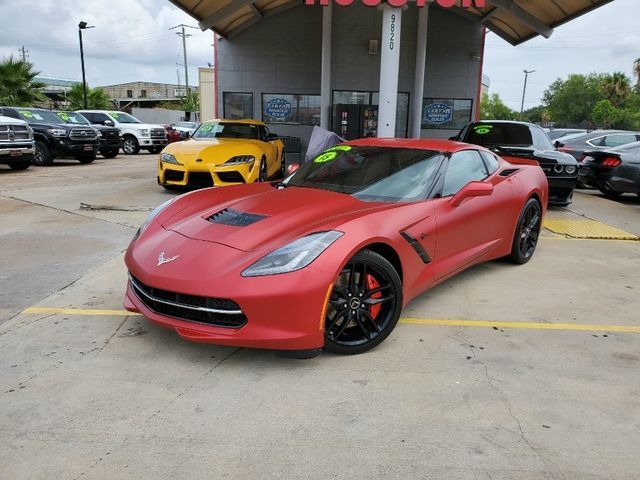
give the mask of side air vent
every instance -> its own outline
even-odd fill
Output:
[[[412,235],[405,231],[401,231],[400,233],[403,238],[407,241],[416,252],[424,264],[428,264],[431,263],[431,259],[426,250],[422,246]]]
[[[213,223],[231,226],[236,226],[241,227],[251,225],[267,217],[264,215],[255,214],[240,212],[229,208],[216,213],[207,219]]]
[[[518,171],[520,169],[506,169],[502,171],[501,171],[499,175],[505,177],[507,177]]]

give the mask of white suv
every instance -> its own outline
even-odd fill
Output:
[[[144,124],[130,114],[120,111],[92,110],[80,110],[79,112],[93,124],[112,126],[117,127],[123,140],[123,150],[125,154],[137,154],[141,149],[145,149],[152,153],[158,153],[168,144],[165,127],[161,125]]]

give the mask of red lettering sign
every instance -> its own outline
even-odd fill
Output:
[[[486,0],[461,0],[461,8],[482,8],[486,7]],[[458,3],[458,0],[431,0],[439,6],[445,8],[450,8],[454,6]],[[305,0],[305,5],[312,6],[318,5],[323,6],[328,6],[331,0]],[[409,0],[387,0],[388,4],[393,7],[402,7],[409,3]],[[360,0],[364,6],[375,7],[381,4],[383,0]],[[357,0],[333,0],[334,3],[340,6],[350,6]],[[425,7],[429,2],[429,0],[416,0],[416,7]]]

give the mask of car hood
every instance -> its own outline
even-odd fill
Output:
[[[251,155],[261,157],[263,150],[263,142],[258,140],[242,139],[222,139],[200,140],[190,139],[185,141],[173,143],[166,147],[164,152],[174,155],[179,162],[186,165],[197,160],[210,164],[217,165],[225,162],[234,156]]]
[[[311,188],[291,187],[279,189],[270,184],[263,183],[205,190],[183,197],[170,207],[171,212],[164,213],[160,222],[165,229],[173,231],[189,238],[217,243],[245,251],[271,250],[309,233],[334,229],[353,218],[376,211],[395,208],[397,204],[363,202],[349,195]],[[220,190],[235,190],[233,195]]]
[[[164,131],[165,127],[162,125],[155,124],[133,123],[119,123],[117,128],[124,129],[128,128],[136,130],[151,129],[160,129]],[[113,126],[109,128],[114,128]]]

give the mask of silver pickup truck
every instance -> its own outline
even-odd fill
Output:
[[[16,119],[4,116],[0,116],[0,164],[7,164],[11,169],[18,170],[23,170],[28,168],[31,164],[34,153],[34,145],[33,132],[26,122]]]

